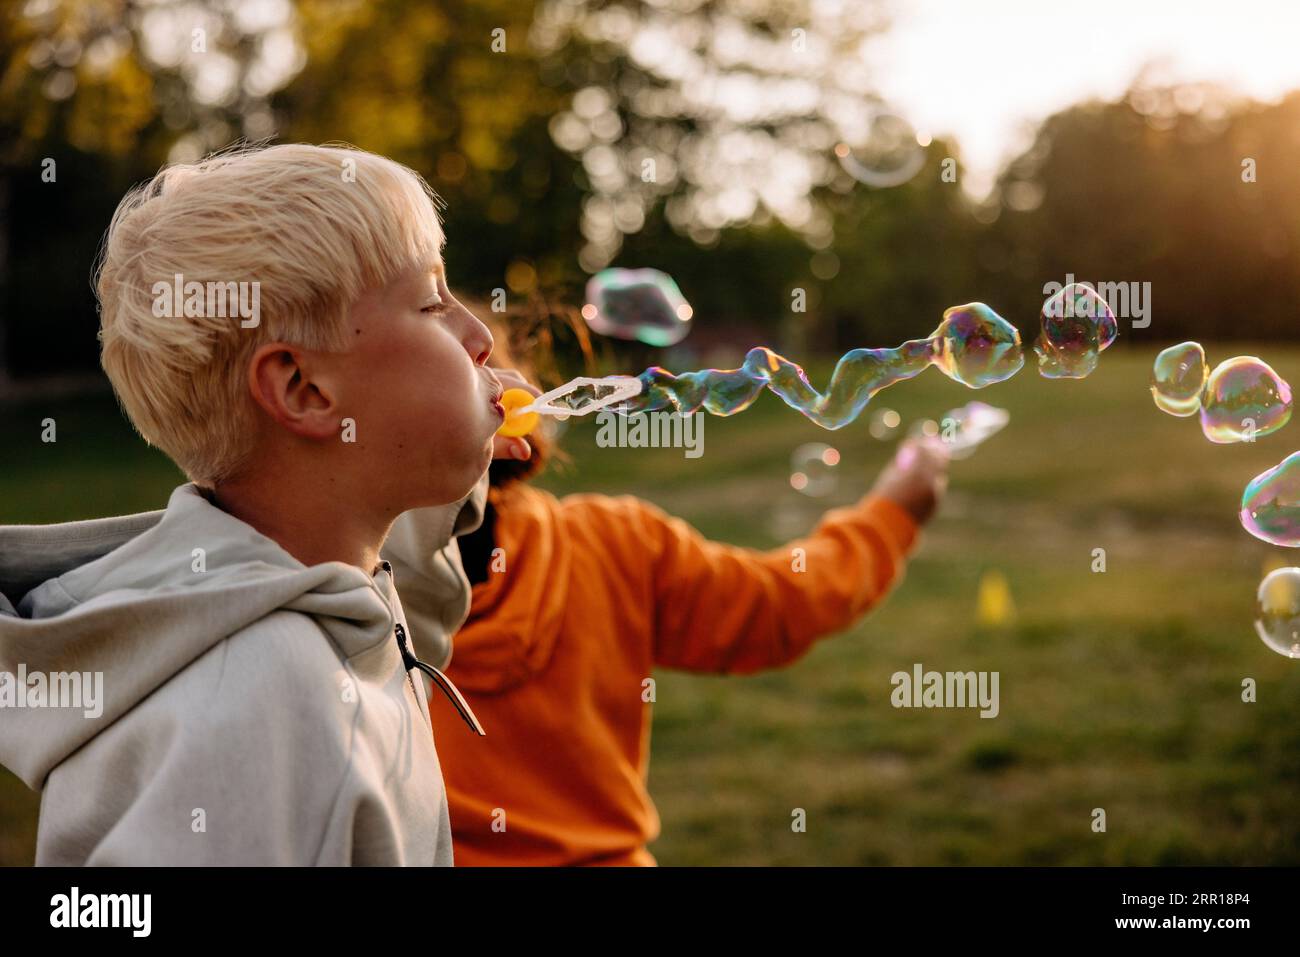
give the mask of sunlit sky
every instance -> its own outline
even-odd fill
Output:
[[[978,0],[893,0],[893,28],[876,43],[872,58],[880,91],[920,131],[957,137],[968,172],[966,190],[977,195],[985,193],[1002,162],[1028,145],[1034,124],[1066,105],[1089,97],[1115,98],[1123,94],[1146,63],[1158,64],[1160,80],[1214,80],[1256,98],[1271,102],[1300,84],[1300,0]]]

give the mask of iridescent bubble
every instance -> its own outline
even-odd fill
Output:
[[[1293,404],[1291,388],[1266,362],[1254,356],[1239,356],[1220,363],[1209,375],[1201,399],[1200,420],[1204,434],[1210,441],[1221,444],[1252,440],[1276,431],[1285,425],[1291,417]]]
[[[765,347],[750,349],[739,369],[706,369],[676,374],[655,365],[636,378],[640,392],[618,403],[617,411],[629,414],[670,409],[687,416],[703,409],[714,415],[729,416],[747,409],[766,388],[815,423],[827,429],[838,429],[855,420],[878,391],[917,375],[933,364],[955,380],[976,389],[1010,378],[1021,368],[1024,362],[1018,332],[982,302],[950,308],[931,338],[910,340],[895,348],[855,349],[840,357],[825,393],[811,386],[802,367]],[[600,406],[589,402],[580,407],[542,408],[542,399],[559,400],[559,393],[572,391],[571,386],[589,387],[594,380],[580,379],[540,397],[532,409],[543,414],[585,414]]]
[[[1099,353],[1116,340],[1119,326],[1107,302],[1088,284],[1071,283],[1047,300],[1040,314],[1041,332],[1033,347],[1038,358],[1040,374],[1047,378],[1084,378],[1097,367]]]
[[[837,143],[834,152],[841,165],[853,178],[866,185],[878,188],[890,188],[904,184],[917,175],[925,165],[926,153],[915,131],[905,119],[891,114],[879,114],[872,119],[868,126],[853,135],[849,141]]]
[[[1239,517],[1244,528],[1254,536],[1270,543],[1290,547],[1300,546],[1300,451],[1291,454],[1278,465],[1256,476],[1244,489]]]
[[[1151,391],[1155,404],[1163,411],[1175,416],[1184,417],[1193,415],[1200,409],[1201,397],[1207,378],[1207,369],[1204,350],[1198,342],[1189,341],[1168,348],[1160,352],[1154,361],[1151,382]]]
[[[901,416],[897,411],[887,408],[881,408],[873,412],[869,424],[869,432],[875,438],[882,441],[886,440],[895,434],[901,423]]]
[[[693,312],[674,280],[665,273],[651,268],[635,269],[610,268],[593,275],[586,286],[586,303],[580,311],[592,330],[601,334],[629,340],[637,340],[653,346],[669,346],[679,341],[688,333]]]
[[[1009,378],[1021,369],[1024,362],[1018,330],[982,302],[948,308],[944,313],[943,319],[931,337],[934,347],[934,364],[951,378],[973,388],[980,388]]]
[[[1268,574],[1260,584],[1257,595],[1257,615],[1255,626],[1258,635],[1271,650],[1290,658],[1300,658],[1300,568],[1287,567],[1278,569]]]
[[[823,443],[807,443],[796,448],[792,454],[790,483],[792,488],[810,497],[821,497],[833,491],[837,482],[836,468],[840,461],[840,453],[834,448]]]
[[[741,368],[729,370],[709,369],[676,374],[655,366],[641,373],[642,393],[627,403],[626,412],[640,412],[672,408],[685,416],[703,408],[714,415],[729,416],[749,407],[765,387],[818,425],[835,430],[855,420],[876,393],[894,383],[914,377],[931,365],[932,347],[931,340],[913,340],[893,349],[853,349],[839,359],[825,393],[818,392],[809,382],[802,367],[762,346],[749,351]]]

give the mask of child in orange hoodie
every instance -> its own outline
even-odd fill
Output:
[[[488,505],[480,529],[459,539],[463,565],[473,585],[470,614],[456,638],[449,676],[466,694],[487,732],[486,739],[468,735],[443,708],[432,714],[445,776],[457,865],[654,865],[646,844],[658,836],[659,820],[647,786],[652,707],[643,696],[646,680],[656,667],[706,673],[741,674],[785,666],[802,656],[816,639],[844,630],[885,596],[901,574],[920,525],[931,516],[946,486],[947,457],[938,443],[906,443],[861,502],[828,512],[810,536],[764,553],[708,540],[684,522],[637,498],[579,494],[557,498],[522,481],[539,471],[548,451],[545,439],[534,434],[529,461],[493,463]],[[499,345],[492,358],[508,367],[506,349]],[[794,547],[803,549],[803,562],[792,561]]]

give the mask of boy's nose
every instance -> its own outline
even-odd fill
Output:
[[[475,316],[467,311],[471,322],[469,337],[466,342],[467,351],[473,356],[476,364],[482,366],[486,364],[494,345],[494,340],[491,332],[485,324]]]

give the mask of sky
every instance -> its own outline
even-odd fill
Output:
[[[976,196],[986,194],[1001,164],[1028,146],[1036,123],[1069,104],[1093,97],[1118,99],[1146,64],[1158,63],[1160,78],[1178,81],[1213,80],[1260,100],[1271,101],[1300,86],[1300,0],[900,0],[893,0],[893,28],[875,43],[871,58],[882,95],[923,134],[956,136],[967,171],[966,190]]]

